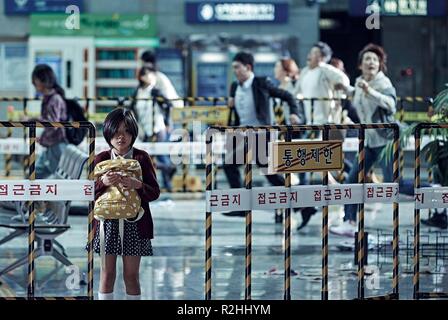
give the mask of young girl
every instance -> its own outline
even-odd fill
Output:
[[[151,240],[153,236],[153,224],[149,206],[149,202],[158,199],[160,191],[152,161],[147,152],[132,147],[138,135],[138,126],[136,120],[131,111],[121,108],[117,108],[108,114],[105,120],[103,134],[111,149],[98,154],[95,159],[95,165],[103,161],[122,157],[126,159],[134,159],[138,161],[142,169],[143,181],[130,177],[126,177],[110,172],[102,176],[95,183],[95,198],[100,197],[109,186],[116,186],[121,183],[124,187],[137,190],[144,213],[142,218],[135,222],[124,221],[123,253],[121,247],[121,240],[119,236],[119,222],[115,219],[104,219],[106,263],[101,268],[99,295],[99,300],[113,300],[114,283],[116,276],[116,264],[117,256],[122,255],[123,269],[127,300],[139,300],[141,293],[139,281],[139,271],[141,256],[152,256]],[[94,251],[100,254],[99,223],[94,220]]]
[[[59,122],[67,120],[67,113],[66,104],[64,100],[65,93],[63,89],[58,85],[55,74],[49,65],[42,64],[36,66],[32,73],[32,82],[35,87],[37,92],[43,95],[43,100],[41,108],[41,116],[38,121]],[[64,128],[45,128],[41,136],[37,138],[37,142],[46,148],[42,155],[38,157],[35,165],[36,173],[36,178],[41,179],[46,178],[56,171],[57,166],[62,153],[67,145]]]

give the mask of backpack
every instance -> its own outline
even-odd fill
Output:
[[[87,121],[82,108],[76,99],[63,99],[66,103],[67,113],[67,121],[72,122],[76,122]],[[66,138],[70,144],[79,145],[84,139],[88,132],[87,128],[65,128],[66,132]]]

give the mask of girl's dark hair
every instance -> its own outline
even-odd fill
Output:
[[[138,75],[139,87],[144,87],[145,85],[145,84],[140,78],[148,73],[155,73],[157,72],[156,68],[149,66],[144,66],[139,70]]]
[[[118,131],[121,123],[124,122],[127,130],[132,136],[132,141],[131,146],[133,145],[138,135],[138,125],[136,120],[133,114],[130,110],[122,108],[116,108],[108,114],[104,122],[103,135],[105,139],[111,148],[113,147],[111,141],[114,136]]]
[[[45,88],[49,90],[53,89],[60,95],[64,98],[65,98],[65,92],[63,88],[58,84],[55,73],[54,72],[50,66],[45,64],[38,64],[40,65],[36,65],[32,73],[32,83],[34,84],[35,79],[39,80],[45,87]]]
[[[362,63],[363,57],[365,53],[370,52],[374,53],[378,56],[380,64],[380,71],[383,71],[385,74],[387,71],[387,65],[386,67],[387,61],[387,55],[382,47],[374,44],[370,43],[361,50],[358,57],[358,65],[360,66]]]

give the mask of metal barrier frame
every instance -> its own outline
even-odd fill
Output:
[[[448,298],[448,292],[421,292],[420,289],[420,209],[414,208],[414,261],[413,284],[413,298],[418,300],[419,299]],[[414,132],[415,142],[415,188],[417,189],[421,187],[421,162],[420,158],[421,138],[421,131],[425,129],[440,128],[448,129],[448,124],[426,123],[419,123],[416,127]]]
[[[307,125],[243,127],[232,127],[212,126],[207,130],[206,143],[206,191],[210,193],[213,189],[213,158],[212,154],[213,136],[216,132],[222,133],[235,131],[260,130],[273,130],[286,134],[285,141],[290,141],[292,132],[315,131],[323,131],[323,139],[328,140],[330,130],[339,129],[359,129],[358,183],[364,184],[364,164],[365,150],[364,145],[365,139],[364,134],[366,129],[391,129],[394,133],[393,174],[393,183],[399,183],[399,127],[395,122],[386,124],[364,124],[342,125]],[[393,202],[393,266],[392,293],[383,296],[365,297],[364,290],[364,203],[359,203],[358,237],[357,241],[359,250],[357,255],[358,261],[358,299],[371,299],[376,300],[399,299],[399,202]],[[205,250],[205,300],[211,300],[212,282],[212,212],[207,210],[206,215]],[[328,206],[323,206],[322,223],[322,276],[321,299],[328,301]],[[284,259],[285,268],[284,285],[284,300],[291,300],[290,288],[291,274],[290,262],[291,216],[291,208],[285,210],[285,221],[284,228],[285,236]],[[248,210],[245,217],[246,229],[245,278],[245,300],[251,300],[252,224],[252,211]],[[245,169],[245,189],[252,189],[252,151],[249,147],[247,135],[244,135]],[[328,185],[328,171],[323,171],[323,185]],[[291,187],[290,174],[286,174],[285,187]]]
[[[93,300],[93,269],[94,265],[93,252],[93,217],[94,201],[89,201],[88,228],[88,271],[87,296],[61,297],[34,297],[35,281],[35,270],[34,266],[35,254],[34,241],[35,243],[35,223],[36,213],[33,200],[28,202],[30,215],[29,216],[28,243],[28,276],[27,297],[8,297],[6,298],[0,297],[0,300]],[[36,180],[35,166],[36,154],[35,150],[36,146],[36,128],[87,128],[89,141],[88,174],[88,179],[93,180],[93,176],[95,153],[95,136],[96,132],[93,124],[89,122],[41,122],[37,121],[27,122],[20,122],[0,121],[0,128],[18,128],[29,129],[29,137],[30,141],[29,154],[29,180]]]
[[[136,98],[132,96],[101,96],[99,97],[87,97],[77,99],[86,102],[85,110],[88,117],[88,110],[90,102],[101,101],[116,101],[118,106],[124,106],[125,101],[146,101],[153,100],[154,104],[156,100],[162,102],[167,100],[172,101],[183,101],[185,107],[189,107],[193,102],[210,102],[215,106],[219,102],[227,102],[229,97],[181,97],[174,99],[166,99],[162,97],[155,98]],[[421,97],[396,97],[400,103],[398,108],[400,121],[404,121],[404,102],[414,103],[417,102],[421,103],[429,101],[429,98]],[[311,105],[311,125],[314,125],[314,106],[316,101],[339,101],[352,100],[349,98],[310,98],[298,97],[296,101],[310,101]],[[286,120],[284,114],[283,105],[274,98],[273,101],[274,114],[278,125],[284,125]],[[23,102],[24,113],[26,116],[27,110],[27,105],[29,101],[40,101],[40,98],[14,97],[0,97],[0,102]],[[189,169],[185,163],[182,167],[182,190],[172,191],[172,193],[197,193],[197,191],[188,191],[187,186],[186,179],[188,175]],[[11,165],[12,160],[11,156],[6,155],[6,176],[10,175]],[[28,170],[28,160],[26,156],[23,161],[25,176],[26,177]],[[402,151],[400,154],[400,171],[402,171],[404,164],[404,156]],[[26,141],[27,135],[26,130],[24,130],[24,141]],[[342,180],[342,171],[338,176],[338,180]],[[186,129],[186,124],[182,122],[182,128]],[[232,112],[230,112],[229,117],[232,118]],[[217,166],[214,174],[217,175]],[[153,113],[153,123],[155,118]],[[312,181],[312,172],[310,179]],[[160,190],[166,191],[164,188]]]

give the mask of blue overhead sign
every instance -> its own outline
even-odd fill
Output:
[[[83,12],[84,6],[84,0],[4,0],[5,15],[28,15],[34,13],[65,13],[68,6],[73,5],[77,6],[81,12]]]
[[[438,16],[442,17],[447,15],[446,0],[350,0],[350,15],[355,16],[364,16],[373,11],[369,9],[369,13],[365,13],[368,6],[378,5],[381,15],[388,16]]]
[[[287,23],[288,19],[288,3],[284,2],[261,2],[263,1],[251,2],[217,1],[219,2],[186,2],[185,6],[186,22],[190,24],[234,23],[276,23],[278,24]]]

